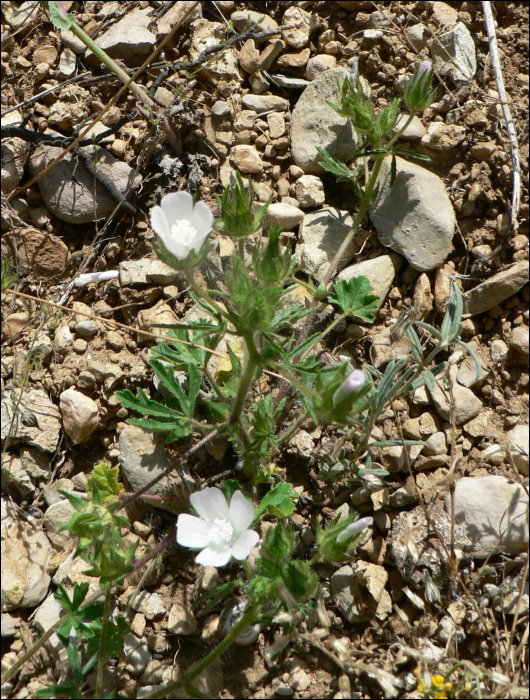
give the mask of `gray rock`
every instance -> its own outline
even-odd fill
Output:
[[[512,332],[509,339],[510,349],[524,362],[528,363],[529,355],[529,330],[528,326],[522,326],[515,327]]]
[[[85,317],[75,323],[75,331],[81,336],[86,339],[89,339],[97,335],[99,328],[97,321],[91,318]]]
[[[517,425],[506,434],[508,446],[510,450],[516,467],[523,476],[529,477],[529,425]]]
[[[391,494],[390,499],[390,504],[392,507],[401,508],[418,502],[419,498],[418,494],[415,492],[409,492],[406,487],[401,487]]]
[[[445,455],[447,452],[447,442],[445,433],[441,431],[438,431],[429,436],[426,441],[426,446],[424,449],[425,454],[430,456],[437,455]]]
[[[60,528],[68,523],[73,515],[76,511],[69,501],[63,498],[63,499],[49,507],[44,514],[43,523],[49,538],[56,549],[64,549],[72,538],[68,530],[58,532]]]
[[[127,424],[120,434],[119,441],[120,454],[119,459],[123,476],[132,490],[137,491],[170,466],[170,461],[166,454],[164,447],[164,435],[158,432],[154,433],[132,425]],[[180,501],[175,497],[165,500],[150,500],[153,506],[163,508],[175,512],[181,512],[183,503],[187,494],[184,489],[184,494]],[[148,490],[148,494],[159,496],[166,496],[168,491],[168,478],[166,476]],[[172,477],[172,486],[183,484],[180,478]],[[189,490],[193,491],[193,483],[191,479],[185,482]]]
[[[473,357],[469,356],[465,358],[460,367],[457,375],[458,381],[461,385],[469,388],[476,385],[481,385],[491,372],[488,367],[481,363],[478,378],[477,377],[477,367]],[[479,363],[480,361],[480,355],[478,355]]]
[[[401,135],[402,138],[413,140],[417,140],[421,139],[426,135],[427,131],[420,118],[416,116],[414,116],[408,125],[404,130]],[[408,119],[408,115],[402,115],[398,120],[392,132],[398,132],[404,125]]]
[[[17,627],[19,627],[19,621],[15,618],[7,613],[1,613],[1,638],[9,638],[14,636],[16,632]]]
[[[430,122],[428,126],[427,133],[422,137],[421,142],[423,145],[436,151],[445,152],[457,147],[466,137],[466,128],[455,124],[446,124],[443,122]]]
[[[1,170],[1,189],[2,193],[7,194],[11,193],[18,185],[22,177],[29,152],[26,142],[22,139],[15,137],[2,139],[1,146],[1,157],[2,161]],[[3,117],[2,120],[3,125],[8,125],[17,126],[21,123],[22,117],[18,110],[14,110]]]
[[[337,60],[335,56],[328,54],[318,54],[308,59],[305,74],[306,81],[311,81],[318,75],[323,72],[336,67]]]
[[[318,163],[322,158],[315,148],[318,146],[323,148],[333,157],[339,159],[347,157],[357,145],[357,137],[349,119],[339,116],[326,102],[327,100],[338,103],[337,79],[340,85],[349,73],[343,68],[334,68],[318,74],[301,95],[292,113],[291,130],[292,159],[307,173],[318,174],[324,171]]]
[[[122,59],[129,67],[138,67],[151,54],[156,42],[156,37],[147,28],[152,20],[151,14],[152,8],[146,8],[127,12],[125,16],[97,38],[98,46],[106,52],[112,59]],[[89,65],[96,65],[101,62],[88,48],[85,59]]]
[[[354,277],[363,275],[368,278],[372,286],[372,293],[378,297],[378,309],[383,304],[390,289],[397,273],[402,263],[402,258],[394,253],[387,255],[383,255],[376,258],[368,259],[347,267],[339,273],[338,278],[346,281]]]
[[[99,412],[97,404],[89,397],[71,388],[62,392],[60,396],[60,407],[65,431],[75,445],[79,444],[95,431],[99,425]]]
[[[473,78],[477,69],[475,44],[469,31],[463,23],[458,22],[454,27],[444,34],[434,37],[431,47],[431,53],[435,70],[444,75],[450,76],[454,82],[459,83],[467,82]]]
[[[68,153],[47,173],[38,180],[38,185],[47,208],[61,220],[76,224],[86,223],[109,216],[118,204],[108,193],[106,189],[98,182],[94,193],[94,179],[80,159]],[[120,193],[125,194],[131,182],[133,188],[141,184],[141,179],[127,164],[117,160],[103,149],[99,148],[99,156],[97,167],[112,180]],[[63,153],[63,149],[54,146],[40,145],[30,158],[29,167],[32,175],[40,174],[54,158]],[[92,155],[94,148],[81,149]]]
[[[524,285],[528,283],[529,271],[529,261],[523,260],[496,274],[463,295],[464,313],[473,316],[487,311],[500,304],[504,301],[518,292]]]
[[[41,529],[36,529],[33,523],[29,523],[20,518],[7,499],[2,497],[1,531],[2,545],[1,567],[2,585],[2,608],[7,611],[22,607],[33,607],[42,601],[47,594],[51,578],[47,573],[46,566],[49,558],[53,552],[51,545],[45,533]]]
[[[512,483],[500,476],[487,476],[478,478],[464,477],[456,482],[455,495],[455,519],[457,524],[461,525],[474,545],[473,558],[482,559],[499,550],[514,554],[526,551],[529,541],[528,518],[528,496],[520,484]],[[445,501],[446,512],[451,513],[451,499],[448,494]]]
[[[479,413],[482,407],[482,402],[471,390],[454,382],[452,392],[455,405],[454,414],[456,425],[461,425],[475,418]],[[434,392],[430,392],[436,409],[441,417],[448,421],[451,419],[451,410],[450,406],[451,396],[449,391],[443,391],[437,381]]]
[[[155,592],[150,594],[148,591],[142,591],[132,604],[133,609],[144,614],[148,620],[152,620],[157,617],[164,615],[166,611],[166,607],[159,594]]]
[[[278,223],[282,231],[291,231],[301,222],[304,217],[304,213],[298,208],[290,204],[281,202],[271,204],[267,211],[268,216],[267,225],[271,227]]]
[[[59,488],[68,491],[73,491],[74,487],[72,480],[65,478],[60,478],[45,486],[42,494],[45,502],[48,508],[54,504],[64,500],[65,497],[59,492]]]
[[[39,632],[43,634],[61,619],[62,605],[56,599],[54,595],[49,595],[40,605],[35,614],[34,623]],[[65,652],[64,646],[60,640],[57,634],[54,633],[47,642],[47,647],[51,649],[55,656],[59,656],[61,652]],[[72,629],[71,633],[76,640],[77,636]],[[71,595],[71,591],[67,592]]]
[[[65,48],[62,52],[61,55],[58,68],[59,72],[59,77],[63,79],[68,79],[74,74],[77,63],[76,55],[74,51],[69,48]]]
[[[181,278],[181,274],[157,258],[146,257],[139,260],[133,261],[124,261],[119,264],[119,281],[121,286],[137,286],[151,284],[164,284],[162,285],[176,284]]]
[[[419,23],[407,27],[406,32],[408,37],[415,48],[419,51],[426,47],[429,39],[430,33],[427,27],[423,23]]]
[[[124,651],[128,664],[132,665],[134,675],[140,675],[144,671],[147,665],[152,659],[152,655],[146,643],[139,639],[131,632],[124,637]]]
[[[1,436],[4,441],[9,433],[11,442],[23,442],[36,447],[45,452],[55,452],[59,441],[61,424],[59,410],[51,401],[45,391],[38,389],[13,389],[9,394],[5,393],[1,405]],[[14,409],[18,406],[18,410]]]
[[[230,161],[240,172],[245,173],[260,174],[263,170],[263,162],[259,153],[254,146],[243,144],[238,144],[240,145],[233,146],[230,151]]]
[[[55,349],[59,354],[64,355],[71,351],[73,347],[73,336],[70,330],[68,325],[64,324],[56,328],[54,339],[54,345]]]
[[[6,452],[2,454],[1,471],[3,481],[5,485],[17,490],[22,497],[26,497],[34,492],[35,486],[29,475],[24,468],[20,459],[14,455]]]
[[[299,238],[301,242],[296,247],[296,254],[299,261],[301,270],[320,280],[323,279],[330,264],[352,226],[353,220],[348,212],[329,207],[305,215],[301,224]],[[346,251],[337,269],[341,269],[351,258],[357,245],[354,238]]]
[[[366,619],[359,609],[355,601],[353,586],[353,570],[351,566],[343,566],[332,575],[330,582],[331,594],[339,610],[343,616],[348,622],[353,623],[363,622]]]
[[[174,603],[169,612],[167,627],[167,633],[174,634],[186,635],[193,634],[197,629],[197,621],[189,605],[183,605],[180,603]]]
[[[274,80],[276,84],[280,87],[287,89],[305,89],[310,83],[310,81],[301,78],[297,78],[289,76],[279,74],[275,74],[271,76]]]
[[[325,193],[323,183],[319,177],[311,175],[303,175],[296,181],[295,188],[296,197],[302,208],[310,208],[320,206],[325,202]]]
[[[377,231],[382,244],[391,248],[405,257],[412,267],[421,271],[431,270],[441,266],[451,251],[451,243],[456,222],[455,214],[443,182],[439,177],[424,168],[396,156],[397,178],[390,188],[390,176],[391,158],[387,158],[383,161],[378,179],[379,185],[378,197],[370,204],[370,217]]]
[[[500,339],[494,339],[491,344],[490,349],[490,356],[492,361],[497,364],[501,364],[504,363],[508,356],[509,351],[508,347],[504,341]]]

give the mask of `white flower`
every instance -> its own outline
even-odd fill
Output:
[[[371,526],[373,523],[373,517],[369,516],[369,517],[362,518],[350,524],[339,533],[336,538],[337,543],[339,543],[351,536],[357,534],[366,528]]]
[[[151,226],[169,252],[178,260],[185,260],[192,250],[198,254],[204,242],[211,231],[213,222],[213,215],[210,209],[204,202],[200,201],[194,205],[192,196],[188,192],[180,191],[166,195],[162,198],[160,206],[153,207],[150,214]]]
[[[254,518],[254,508],[240,491],[233,492],[229,506],[222,491],[215,487],[209,487],[190,496],[190,502],[200,517],[184,514],[179,515],[177,523],[177,542],[184,546],[202,550],[196,558],[197,563],[207,566],[221,567],[227,564],[231,556],[239,560],[246,559],[259,539],[258,533],[248,529]]]
[[[119,272],[115,270],[108,270],[110,271],[105,271],[93,273],[85,273],[81,274],[75,279],[74,284],[77,286],[83,286],[92,282],[105,281],[118,277]]]
[[[366,381],[366,376],[364,372],[360,370],[353,370],[333,395],[333,406],[335,406],[361,387]]]

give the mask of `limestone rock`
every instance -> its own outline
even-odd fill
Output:
[[[337,79],[341,83],[349,74],[344,68],[334,68],[318,74],[301,95],[292,112],[291,133],[292,156],[296,164],[307,173],[316,174],[324,171],[318,163],[322,158],[316,149],[317,146],[323,148],[333,157],[339,159],[344,158],[351,153],[357,144],[357,138],[349,119],[339,116],[326,102],[327,100],[336,102],[338,98],[337,91]]]
[[[53,552],[51,545],[45,533],[40,529],[20,518],[7,499],[2,497],[1,535],[2,543],[1,562],[3,610],[11,610],[22,607],[33,607],[42,601],[47,593],[51,579],[46,570],[47,561]]]
[[[526,259],[518,262],[506,269],[494,275],[463,295],[464,313],[473,316],[487,311],[500,304],[504,301],[518,292],[524,285],[528,283],[529,271],[529,263]]]
[[[65,431],[75,445],[79,444],[85,440],[99,425],[99,413],[97,404],[89,397],[71,388],[61,393],[60,398],[60,407]]]
[[[325,200],[325,193],[323,183],[319,177],[311,175],[304,175],[298,179],[295,185],[295,189],[296,197],[302,208],[310,208],[322,205]]]
[[[147,28],[152,20],[151,14],[152,9],[148,7],[127,12],[125,16],[100,35],[97,40],[98,46],[106,52],[112,59],[122,59],[129,67],[139,67],[152,51],[156,42],[156,37]],[[98,65],[101,61],[88,49],[85,58],[89,65]]]
[[[477,69],[475,44],[469,31],[463,23],[457,22],[455,26],[446,33],[434,38],[431,47],[431,55],[433,59],[434,68],[443,75],[449,76],[457,83],[467,82],[473,78]]]
[[[296,246],[296,254],[299,261],[301,270],[321,281],[324,277],[329,265],[351,227],[353,222],[352,218],[347,211],[340,211],[335,208],[325,208],[305,215],[301,224],[299,237],[301,242]],[[356,246],[355,240],[353,240],[344,255],[338,270],[351,259]]]
[[[284,12],[282,26],[293,25],[289,28],[282,28],[282,37],[288,45],[294,48],[301,49],[305,47],[308,43],[310,34],[314,27],[315,23],[314,16],[298,7],[291,6]]]
[[[11,442],[23,442],[36,447],[45,452],[55,452],[59,441],[61,424],[59,411],[49,398],[47,393],[40,389],[16,389],[4,393],[1,406],[2,415],[1,422],[1,435],[3,441],[9,433]]]
[[[443,182],[439,177],[424,168],[396,156],[397,175],[394,184],[390,187],[391,158],[386,158],[383,162],[378,179],[380,192],[370,206],[370,217],[377,231],[382,244],[391,248],[405,257],[411,266],[420,271],[427,271],[439,267],[445,260],[449,254],[456,221],[455,214]]]
[[[271,204],[267,211],[268,216],[267,223],[270,227],[278,223],[282,231],[291,231],[301,222],[304,217],[303,212],[298,208],[290,204],[281,202]]]
[[[529,540],[528,519],[528,496],[520,484],[511,483],[503,477],[493,475],[479,478],[464,477],[456,482],[455,495],[455,521],[465,530],[475,547],[473,558],[483,559],[490,555],[491,551],[504,551],[514,554],[527,550]],[[448,494],[445,503],[446,512],[451,513],[451,500]]]
[[[118,204],[98,181],[94,195],[94,178],[79,158],[69,153],[57,163],[55,167],[38,180],[38,185],[47,208],[61,220],[76,224],[86,223],[109,216]],[[125,163],[117,160],[102,149],[99,149],[98,168],[113,181],[119,192],[125,194],[131,182],[134,188],[141,183],[141,178]],[[54,158],[63,153],[63,149],[54,146],[40,145],[30,159],[30,171],[32,175],[40,174]],[[91,147],[84,150],[91,154],[95,150]]]
[[[201,74],[220,89],[223,94],[223,88],[233,90],[243,81],[239,71],[237,52],[233,48],[229,48],[214,57],[213,61],[201,70]],[[190,24],[190,42],[189,55],[194,61],[204,49],[224,42],[226,33],[224,24],[217,22],[211,22],[205,19],[198,19]]]

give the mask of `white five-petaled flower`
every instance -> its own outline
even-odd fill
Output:
[[[184,546],[203,550],[195,557],[198,564],[220,567],[227,564],[231,556],[239,560],[246,559],[259,539],[258,533],[249,529],[254,517],[254,509],[252,505],[239,490],[233,493],[229,505],[221,489],[209,487],[190,495],[190,502],[200,517],[184,514],[179,515],[177,523],[177,542]]]
[[[369,517],[362,518],[350,524],[339,533],[336,538],[337,543],[339,543],[351,536],[357,534],[366,528],[371,526],[373,523],[373,517],[369,516]]]
[[[92,282],[105,281],[118,277],[119,272],[115,270],[108,270],[110,271],[105,271],[93,273],[85,273],[81,274],[75,279],[74,284],[77,286],[82,286],[88,284]]]
[[[337,390],[333,396],[333,405],[335,406],[361,387],[366,381],[366,376],[364,372],[360,370],[353,370],[348,376]]]
[[[185,260],[193,249],[197,255],[212,229],[213,215],[209,207],[201,200],[194,205],[192,196],[188,192],[180,191],[175,193],[171,193],[162,197],[160,205],[152,208],[150,214],[151,226],[169,252],[178,260]]]

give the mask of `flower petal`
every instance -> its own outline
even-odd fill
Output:
[[[197,548],[207,547],[211,541],[209,524],[200,518],[187,514],[182,514],[178,516],[177,525],[177,534],[176,538],[178,543],[183,546]]]
[[[234,543],[231,548],[231,553],[234,558],[240,560],[246,559],[249,555],[251,551],[259,541],[259,537],[258,533],[252,530],[245,530]]]
[[[170,233],[170,229],[164,212],[160,206],[156,206],[151,209],[150,214],[150,220],[152,229],[165,241],[168,237]]]
[[[193,215],[193,199],[191,194],[185,191],[181,191],[169,194],[164,196],[161,201],[161,205],[169,225],[169,227],[173,226],[176,221],[179,220],[185,219],[191,222]]]
[[[209,546],[202,550],[196,558],[196,563],[206,566],[220,567],[226,565],[230,559],[231,553],[229,545],[217,545],[215,546]]]
[[[191,494],[190,499],[190,503],[196,511],[207,523],[211,523],[216,519],[229,520],[229,508],[225,497],[222,491],[215,487],[207,487],[201,491]]]
[[[229,519],[234,529],[234,534],[238,536],[249,528],[254,518],[254,509],[252,505],[245,497],[240,490],[234,492],[231,499],[229,513]]]
[[[211,231],[213,223],[213,215],[210,209],[206,203],[202,201],[198,201],[193,210],[193,218],[191,223],[195,228],[200,236],[204,236]]]
[[[171,233],[168,237],[163,239],[163,243],[164,243],[168,251],[174,255],[177,260],[183,260],[187,258],[190,252],[191,248],[190,246],[182,242],[178,237]]]
[[[193,251],[197,254],[199,253],[202,246],[207,237],[208,237],[209,233],[206,234],[196,239],[193,243],[192,247]]]

